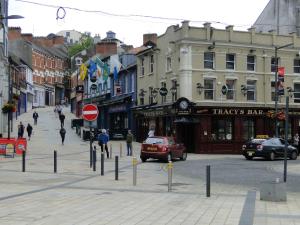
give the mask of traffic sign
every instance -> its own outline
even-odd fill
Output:
[[[97,119],[99,113],[98,110],[97,106],[93,104],[88,104],[84,105],[84,106],[82,110],[83,119],[89,121],[93,121]]]

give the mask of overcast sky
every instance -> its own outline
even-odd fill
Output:
[[[149,1],[141,0],[117,0],[111,1],[89,0],[9,0],[9,15],[21,15],[25,17],[24,19],[14,20],[9,20],[9,26],[17,26],[22,28],[22,33],[33,33],[34,36],[45,36],[51,33],[56,33],[62,30],[76,30],[81,32],[90,31],[92,35],[99,34],[101,38],[105,37],[107,31],[111,30],[116,33],[116,37],[127,44],[131,44],[137,47],[142,45],[142,37],[144,33],[152,33],[163,34],[168,26],[180,23],[183,19],[193,21],[190,25],[202,27],[204,22],[212,22],[212,26],[218,28],[224,28],[228,25],[234,25],[234,30],[247,30],[255,21],[270,0],[192,0],[153,0]],[[64,7],[65,11],[65,15],[64,19],[56,19],[58,11],[61,18],[64,14],[63,9],[58,10],[59,7]],[[49,7],[28,3],[31,2],[52,5],[57,7]],[[90,11],[99,11],[97,12],[85,12],[69,9],[67,7]],[[155,17],[172,18],[172,20],[160,19],[152,18]],[[129,16],[125,17],[119,15],[142,15],[140,16]]]

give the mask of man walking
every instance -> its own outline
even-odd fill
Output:
[[[35,111],[34,110],[33,117],[34,121],[34,125],[37,125],[37,120],[39,116],[37,112]]]
[[[64,127],[61,127],[60,132],[61,139],[62,141],[62,145],[64,145],[64,143],[66,131]]]
[[[126,137],[127,149],[127,156],[132,156],[132,150],[133,134],[132,135],[131,130],[128,130],[128,133]]]
[[[109,140],[109,138],[108,134],[107,134],[105,129],[102,129],[102,131],[98,136],[98,144],[100,145],[101,149],[101,153],[104,152],[104,148],[105,149],[107,156],[108,159],[109,157],[108,147],[107,144]]]
[[[65,116],[62,112],[59,116],[59,119],[61,123],[61,127],[64,127],[64,124]]]
[[[18,138],[23,138],[24,132],[24,126],[21,121],[20,124],[18,126]]]
[[[26,128],[28,136],[28,140],[30,140],[33,128],[32,127],[28,122],[27,128]]]

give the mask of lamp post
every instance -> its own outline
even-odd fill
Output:
[[[275,121],[275,136],[278,137],[278,122],[277,118],[278,108],[278,63],[277,54],[278,50],[293,45],[293,43],[290,43],[279,47],[275,46],[275,116],[276,114]]]

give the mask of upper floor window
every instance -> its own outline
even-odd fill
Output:
[[[247,80],[247,101],[256,101],[256,81],[254,80]]]
[[[162,102],[162,103],[166,102],[166,94],[164,97],[163,95],[161,96]],[[165,82],[161,82],[161,88],[166,88],[166,83]]]
[[[271,84],[271,101],[275,101],[275,81],[272,81]]]
[[[294,103],[300,103],[300,83],[294,83]]]
[[[248,55],[247,58],[247,71],[255,71],[255,56],[251,55]]]
[[[154,57],[152,54],[150,57],[150,73],[153,73],[154,69]]]
[[[213,69],[214,67],[214,52],[205,52],[204,55],[204,68],[209,69]]]
[[[294,59],[294,73],[300,73],[300,59]]]
[[[272,57],[271,60],[271,72],[275,72],[276,70],[276,61],[277,61],[277,68],[279,64],[279,58],[277,58],[277,60],[275,60],[275,57]]]
[[[229,100],[234,100],[235,98],[235,80],[226,80],[226,84],[228,89],[226,96],[226,99]]]
[[[168,72],[172,70],[172,66],[171,68],[172,64],[171,58],[169,55],[166,60],[166,71]]]
[[[70,32],[66,32],[66,37],[70,37]]]
[[[146,74],[143,72],[145,72],[144,67],[144,58],[142,58],[141,61],[141,75],[142,75]]]
[[[226,69],[234,70],[235,68],[235,55],[233,54],[226,54]]]
[[[215,87],[215,79],[204,79],[204,99],[208,100],[212,100],[214,99]]]
[[[170,90],[170,91],[172,95],[172,102],[176,101],[177,99],[177,89],[179,85],[178,86],[177,80],[172,80],[172,86]]]

